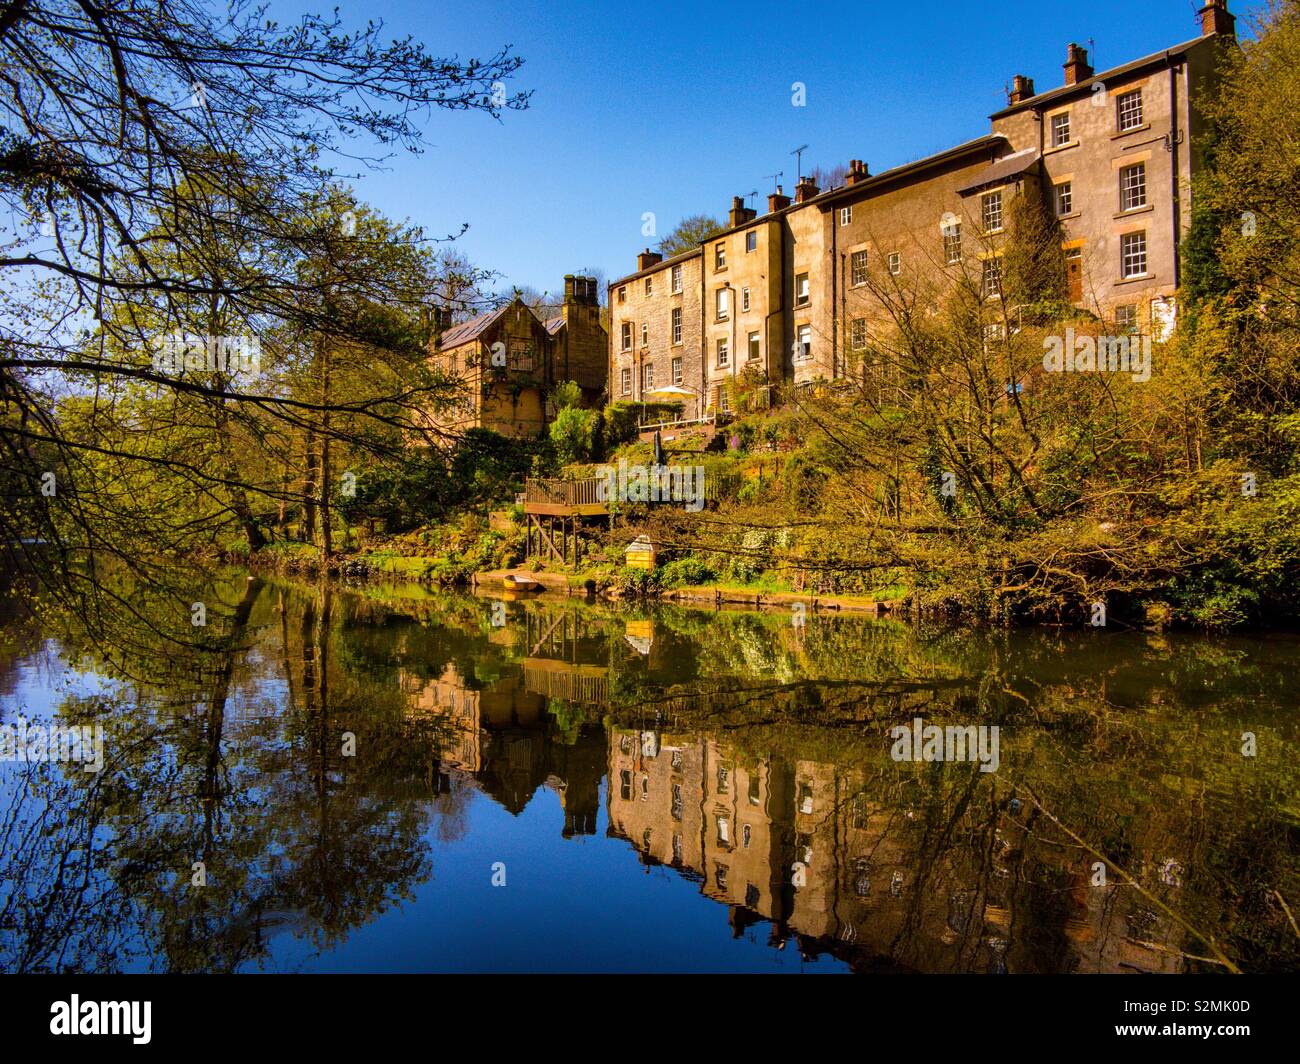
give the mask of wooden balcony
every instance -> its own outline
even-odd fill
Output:
[[[605,478],[591,477],[578,480],[528,478],[525,483],[524,506],[526,513],[550,516],[601,516],[609,513],[608,503],[599,500],[599,486]]]

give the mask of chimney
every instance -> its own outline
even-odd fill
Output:
[[[442,336],[448,329],[450,322],[450,313],[447,308],[435,306],[432,310],[432,343],[435,348],[439,345]]]
[[[1016,74],[1013,78],[1012,87],[1008,94],[1009,104],[1017,104],[1035,95],[1033,80],[1021,74]]]
[[[579,302],[589,306],[598,306],[597,282],[595,277],[585,276],[580,276],[576,278],[577,284],[577,297]]]
[[[756,211],[744,206],[743,197],[734,196],[729,214],[729,227],[734,227],[749,221],[756,217]]]
[[[564,275],[564,293],[563,302],[568,303],[575,301],[575,275]]]
[[[1092,77],[1094,71],[1088,63],[1088,52],[1076,43],[1069,43],[1067,50],[1067,60],[1064,66],[1066,85],[1073,85]]]
[[[768,200],[768,205],[769,213],[774,213],[789,206],[791,202],[790,198],[784,195],[782,186],[778,185],[775,193],[769,195]]]
[[[852,185],[864,180],[870,176],[867,166],[863,160],[851,159],[849,165],[846,180],[846,185]]]
[[[1206,36],[1214,34],[1219,34],[1235,38],[1235,17],[1228,11],[1226,0],[1207,0],[1206,5],[1199,10],[1198,15],[1200,19],[1202,35]]]
[[[643,271],[661,262],[663,258],[662,254],[655,252],[651,252],[647,247],[643,252],[638,255],[638,272]]]
[[[811,176],[806,176],[799,179],[796,189],[795,201],[798,203],[803,203],[819,194],[820,190]]]

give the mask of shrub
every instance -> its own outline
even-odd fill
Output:
[[[550,436],[560,463],[586,462],[593,459],[597,441],[598,412],[574,407],[567,407],[560,410],[550,427]]]

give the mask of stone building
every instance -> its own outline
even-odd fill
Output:
[[[804,177],[790,199],[779,186],[761,216],[734,197],[726,228],[691,251],[664,263],[647,250],[638,259],[638,272],[611,283],[610,398],[640,399],[667,379],[702,397],[693,413],[727,409],[738,378],[749,384],[807,383],[873,371],[872,326],[890,292],[930,299],[963,278],[990,304],[989,329],[1005,328],[1017,311],[1002,299],[1002,254],[1015,202],[1025,196],[1057,216],[1062,228],[1069,299],[1111,328],[1166,337],[1176,318],[1180,246],[1191,220],[1191,180],[1202,165],[1200,95],[1211,88],[1219,50],[1235,41],[1235,20],[1224,0],[1207,0],[1198,13],[1200,36],[1102,72],[1093,72],[1083,47],[1068,45],[1061,86],[1038,94],[1025,74],[1012,78],[1006,107],[992,115],[990,133],[936,154],[872,175],[863,161],[851,160],[844,185],[824,191]]]
[[[498,309],[450,327],[441,327],[441,311],[435,311],[435,333],[430,350],[434,365],[465,383],[463,399],[456,407],[430,418],[435,429],[454,434],[476,427],[515,437],[539,436],[546,428],[552,414],[548,401],[551,388],[562,381],[575,381],[582,389],[585,403],[595,405],[605,389],[608,339],[601,321],[595,278],[567,275],[560,314],[544,322],[518,297]]]

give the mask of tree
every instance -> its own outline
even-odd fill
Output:
[[[713,236],[724,228],[720,222],[709,215],[699,214],[684,217],[671,232],[658,243],[659,250],[666,258],[694,249],[697,245]]]

